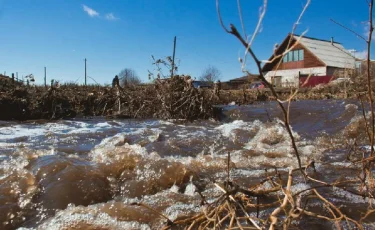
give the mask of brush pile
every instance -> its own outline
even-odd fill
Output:
[[[172,119],[184,119],[189,120],[213,118],[213,105],[217,102],[218,98],[214,96],[211,90],[204,90],[196,89],[187,85],[183,77],[177,76],[168,79],[156,80],[154,84],[122,87],[86,86],[80,86],[72,84],[57,86],[53,86],[48,88],[37,86],[29,86],[19,85],[1,90],[0,95],[0,110],[3,111],[0,115],[1,120],[57,119],[79,117],[100,116],[108,116],[124,118],[149,118]]]
[[[160,108],[156,111],[155,117],[163,119],[185,119],[189,120],[202,119],[206,119],[213,116],[213,105],[217,102],[217,98],[210,90],[198,89],[192,87],[186,77],[176,75],[172,78],[160,80],[158,78],[155,85],[156,99],[157,106]]]

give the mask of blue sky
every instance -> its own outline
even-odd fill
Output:
[[[0,0],[0,72],[9,74],[17,71],[20,77],[31,73],[35,75],[38,85],[43,82],[44,65],[46,66],[49,79],[53,78],[65,82],[77,81],[82,83],[84,74],[84,57],[88,60],[88,75],[100,83],[110,83],[113,77],[124,68],[133,68],[144,82],[148,81],[147,72],[153,69],[151,55],[158,57],[165,57],[172,54],[173,37],[177,36],[176,58],[180,60],[179,74],[190,74],[197,79],[205,67],[212,65],[218,68],[222,74],[222,81],[242,76],[238,57],[243,55],[244,49],[234,37],[224,32],[219,23],[215,6],[215,0],[48,0]],[[367,4],[365,0],[313,0],[295,33],[300,33],[308,29],[307,36],[328,40],[332,37],[349,49],[356,49],[360,55],[365,51],[366,44],[347,31],[331,22],[330,17],[364,35],[368,18]],[[268,59],[275,43],[280,43],[291,30],[305,3],[305,0],[269,0],[266,15],[263,22],[261,32],[257,37],[253,45],[253,49],[260,59]],[[247,32],[251,34],[258,20],[259,10],[263,0],[242,0],[242,9]],[[240,28],[237,6],[237,0],[220,0],[224,24],[233,23]],[[249,63],[248,67],[253,73],[256,69],[253,63]],[[88,83],[94,82],[89,78]]]

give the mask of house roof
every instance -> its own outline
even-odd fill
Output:
[[[330,67],[347,68],[353,68],[355,65],[355,57],[350,54],[350,52],[345,49],[340,43],[306,37],[305,36],[301,37],[297,35],[293,35],[294,39],[298,40],[300,38],[299,43],[306,47],[306,48],[318,58],[325,64]]]
[[[258,75],[252,74],[249,76],[245,76],[237,78],[235,78],[228,81],[231,82],[238,82],[236,81],[243,82],[248,81],[252,79],[257,78],[260,76]]]

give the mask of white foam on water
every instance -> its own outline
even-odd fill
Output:
[[[112,125],[111,125],[107,122],[101,122],[103,123],[98,123],[94,126],[102,128],[105,127],[112,127]]]
[[[166,120],[160,120],[159,123],[161,125],[169,125],[174,126],[175,124],[174,125],[173,120],[168,120],[170,121]]]
[[[258,120],[253,121],[255,122],[245,122],[241,120],[235,120],[235,121],[221,125],[215,128],[217,130],[221,131],[222,135],[225,137],[232,138],[234,137],[233,132],[234,130],[238,129],[250,131],[256,127],[258,127],[262,125],[262,124],[263,123]]]
[[[108,123],[109,122],[104,122],[100,123],[92,124],[82,122],[78,122],[80,128],[75,128],[70,126],[69,129],[63,130],[68,134],[76,134],[89,133],[93,133],[97,132],[104,131],[113,127],[114,126]],[[78,124],[76,123],[75,123],[73,124]]]
[[[336,187],[333,187],[334,194],[342,199],[341,201],[352,203],[361,204],[365,204],[374,203],[375,201],[375,199],[367,198],[368,197],[363,198],[362,196],[359,196],[344,190]],[[335,200],[334,198],[333,200]]]
[[[75,207],[68,207],[66,210],[60,211],[53,217],[41,224],[38,228],[39,229],[59,230],[66,229],[75,229],[76,226],[90,226],[95,229],[109,229],[120,230],[124,229],[135,230],[151,230],[150,226],[146,224],[142,224],[138,222],[132,221],[120,221],[115,218],[110,216],[106,213],[96,211],[86,212],[76,212]]]
[[[223,136],[230,138],[235,139],[235,135],[234,130],[241,130],[250,131],[253,136],[246,144],[243,150],[238,150],[231,152],[231,160],[239,167],[248,167],[253,168],[262,167],[265,165],[272,165],[278,167],[287,167],[291,166],[296,167],[297,160],[294,154],[290,137],[284,125],[279,119],[271,123],[263,123],[259,121],[249,122],[237,121],[219,126],[217,129],[221,130]],[[298,134],[292,131],[301,157],[302,163],[307,163],[312,159],[319,159],[323,150],[322,148],[312,143],[302,140]],[[248,151],[254,151],[252,153]]]
[[[188,215],[193,213],[197,213],[200,211],[200,207],[198,205],[194,204],[187,204],[181,203],[179,202],[168,207],[164,212],[169,219],[173,221],[177,219],[179,216],[184,215]]]
[[[18,206],[21,210],[25,208],[31,204],[33,196],[37,193],[38,189],[38,185],[35,176],[31,171],[26,168],[29,164],[30,160],[42,155],[48,154],[48,151],[42,151],[28,150],[26,149],[21,152],[19,152],[15,155],[10,156],[6,158],[0,162],[0,179],[2,182],[2,188],[0,188],[1,193],[2,196],[6,196],[12,200],[8,205],[13,205]],[[8,209],[9,213],[6,215],[10,216],[14,216],[16,213],[10,209]],[[17,213],[18,218],[22,218],[23,212]],[[7,188],[11,189],[7,192]],[[13,221],[10,218],[9,221]]]
[[[275,162],[275,166],[285,167],[286,166],[295,165],[295,158],[290,137],[282,121],[276,118],[272,123],[263,123],[258,120],[251,122],[245,122],[241,120],[236,120],[230,123],[224,124],[215,129],[221,132],[222,136],[226,137],[234,141],[237,139],[237,135],[236,130],[239,130],[249,132],[250,137],[244,148],[248,150],[254,151],[255,155],[242,155],[246,150],[240,150],[234,151],[231,155],[232,161],[242,167],[249,166],[253,168],[264,163],[271,163]],[[320,157],[322,150],[317,147],[314,143],[310,143],[302,140],[298,133],[292,131],[294,137],[301,155],[301,158],[305,161],[309,161],[309,159],[315,159]]]
[[[0,150],[3,149],[7,150],[12,149],[17,149],[26,147],[31,146],[31,144],[26,142],[25,144],[25,142],[19,143],[14,143],[0,142]]]
[[[193,181],[193,176],[191,176],[190,179],[190,181],[188,185],[186,186],[184,194],[190,196],[194,196],[197,189],[195,185],[193,184],[192,179]]]
[[[90,122],[80,121],[59,121],[59,122],[40,124],[20,124],[4,127],[0,127],[0,148],[5,149],[9,149],[13,147],[18,147],[13,145],[7,147],[7,143],[13,142],[23,144],[23,146],[34,146],[41,142],[45,145],[57,143],[59,141],[72,142],[77,141],[77,138],[83,137],[87,134],[103,133],[104,134],[108,131],[110,131],[108,135],[114,135],[114,132],[131,134],[135,135],[140,134],[145,130],[147,126],[154,125],[158,125],[158,122],[139,122],[134,125],[125,122],[119,123],[115,123],[108,121],[95,123],[91,121]],[[87,138],[88,141],[96,141],[92,138]]]
[[[97,149],[104,150],[106,147],[109,150],[114,148],[117,145],[123,142],[124,142],[125,137],[124,134],[120,133],[119,133],[115,135],[114,136],[105,138],[97,145],[96,145],[92,151],[95,151]],[[110,148],[111,147],[113,148]]]
[[[179,188],[174,182],[173,186],[168,190],[171,192],[175,193],[179,193]]]
[[[151,129],[149,130],[153,132],[153,135],[148,136],[148,140],[151,142],[154,142],[158,140],[163,132],[161,130],[157,129]]]
[[[349,109],[356,110],[358,109],[358,106],[354,104],[346,104],[345,106],[345,110],[351,110]]]
[[[110,126],[107,122],[105,126],[100,123],[95,127],[89,128],[90,124],[83,122],[70,121],[65,121],[66,124],[61,123],[57,122],[56,123],[36,124],[28,124],[16,125],[8,127],[0,127],[0,141],[9,140],[22,137],[34,137],[43,136],[47,134],[54,134],[79,133],[96,132],[99,128],[108,127]]]
[[[247,149],[253,149],[258,151],[267,152],[273,151],[290,152],[291,150],[291,141],[288,133],[286,129],[282,123],[278,119],[278,122],[274,123],[269,127],[265,126],[263,123],[259,123],[253,124],[257,126],[259,131],[256,134],[245,147]],[[293,132],[293,136],[294,136],[296,141],[299,141],[300,137],[297,133]]]
[[[17,126],[7,127],[0,127],[0,141],[6,141],[14,139],[23,137],[36,136],[40,136],[44,135],[46,131],[44,128],[38,127],[32,129],[27,126],[21,125],[15,125]]]
[[[251,178],[249,177],[256,178],[260,178],[260,177],[265,175],[266,174],[265,170],[249,169],[239,169],[233,168],[235,169],[231,169],[230,173],[230,177],[233,178],[244,178],[242,177]],[[227,176],[227,172],[220,172],[215,175],[219,178],[223,178]],[[283,170],[278,170],[281,171]]]
[[[359,149],[364,150],[368,153],[370,153],[371,149],[371,145],[363,145],[365,146],[360,146]],[[375,148],[375,145],[372,147]]]
[[[361,167],[350,162],[334,162],[329,164],[336,167],[335,168],[341,167],[340,168],[354,169],[359,167]]]
[[[201,130],[178,130],[176,133],[176,137],[183,138],[193,138],[200,137],[204,137],[208,134],[205,131]]]
[[[126,143],[120,146],[115,146],[118,144],[124,142],[124,138],[123,134],[117,134],[116,136],[104,139],[104,140],[91,151],[90,151],[89,155],[94,162],[99,163],[105,163],[110,164],[111,162],[115,162],[123,157],[125,152],[130,155],[137,155],[151,159],[158,159],[161,157],[155,153],[149,154],[145,148],[137,144],[129,145],[131,144]]]

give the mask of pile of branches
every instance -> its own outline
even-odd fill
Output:
[[[0,91],[0,111],[2,111],[0,114],[0,119],[3,120],[9,120],[13,119],[22,120],[27,119],[29,112],[29,95],[27,90],[23,87],[11,87],[4,90]]]
[[[156,104],[159,108],[156,112],[155,117],[163,119],[185,119],[189,120],[202,119],[206,119],[213,116],[213,106],[217,100],[212,91],[211,90],[197,89],[193,87],[187,77],[176,75],[167,79],[155,79]]]
[[[155,84],[143,85],[133,85],[125,87],[107,87],[95,85],[83,86],[73,84],[61,85],[54,85],[50,87],[32,86],[27,86],[23,85],[11,88],[0,92],[0,109],[7,112],[1,113],[0,119],[7,120],[15,119],[19,120],[38,119],[56,119],[77,117],[98,116],[110,116],[122,118],[149,118],[172,119],[184,119],[188,120],[203,119],[209,118],[213,116],[213,105],[217,99],[210,90],[206,90],[196,89],[187,84],[184,77],[175,76],[169,79],[156,80]]]

